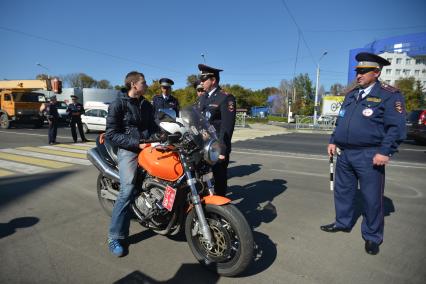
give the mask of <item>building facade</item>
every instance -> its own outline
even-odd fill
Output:
[[[364,47],[350,50],[349,59],[348,80],[348,84],[351,84],[355,79],[356,75],[354,69],[357,63],[355,56],[360,52],[370,52],[381,56],[391,62],[391,66],[385,66],[382,71],[381,80],[391,85],[395,85],[395,81],[402,78],[414,77],[416,81],[420,81],[423,87],[423,92],[426,92],[426,33],[417,33],[415,34],[403,35],[375,41],[368,44]]]

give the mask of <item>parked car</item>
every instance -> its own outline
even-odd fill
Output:
[[[407,131],[407,137],[408,139],[412,139],[417,143],[422,144],[426,144],[426,109],[421,109],[419,110],[414,110],[409,113],[408,113],[406,121]]]
[[[59,115],[59,122],[66,123],[66,124],[69,123],[69,117],[66,112],[67,106],[67,104],[66,103],[62,101],[58,101],[57,103],[57,107]]]
[[[91,109],[86,110],[84,115],[81,116],[82,121],[83,125],[83,129],[85,133],[89,133],[91,131],[105,131],[106,125],[106,118],[108,113],[106,108],[95,108]]]

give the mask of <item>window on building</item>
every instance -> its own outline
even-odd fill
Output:
[[[395,71],[395,75],[400,75],[401,74],[401,70],[400,69],[396,69]]]
[[[420,75],[420,70],[415,70],[415,75],[418,75],[416,76]]]
[[[392,58],[387,58],[386,60],[390,62],[391,64],[392,62]]]
[[[402,60],[401,58],[397,58],[396,60],[396,64],[401,64]]]
[[[390,75],[391,73],[391,69],[387,69],[385,70],[386,74],[386,75]]]
[[[416,65],[420,65],[422,62],[422,60],[420,59],[416,59]]]
[[[411,63],[411,59],[410,58],[406,58],[406,65],[410,65]]]
[[[386,80],[386,83],[390,85],[391,81],[392,80]]]
[[[409,71],[412,71],[408,69],[404,69],[403,72],[404,75],[408,76],[412,73]]]
[[[422,72],[422,74],[425,74],[426,73],[426,69],[423,69]]]

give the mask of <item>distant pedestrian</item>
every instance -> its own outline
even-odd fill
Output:
[[[59,115],[57,105],[57,99],[55,95],[54,95],[50,97],[50,102],[42,104],[40,108],[40,110],[46,118],[48,122],[48,142],[50,145],[58,143],[56,141],[58,123],[59,119]]]
[[[223,92],[219,85],[220,77],[219,72],[224,71],[203,64],[199,64],[198,67],[200,71],[200,79],[203,84],[203,88],[205,93],[200,96],[200,108],[204,115],[215,128],[217,132],[219,140],[221,144],[221,151],[219,157],[219,162],[212,167],[215,184],[215,193],[222,196],[225,196],[227,189],[227,171],[231,150],[231,141],[234,129],[236,117],[236,105],[235,98],[233,95]]]
[[[81,119],[81,115],[85,112],[84,108],[82,104],[78,103],[78,97],[74,95],[71,96],[72,101],[73,102],[68,105],[66,112],[70,118],[70,126],[73,139],[74,143],[78,142],[77,141],[77,137],[76,126],[78,127],[78,131],[79,131],[82,142],[86,142],[90,141],[86,139],[84,134],[83,127]]]
[[[177,116],[179,115],[179,103],[177,99],[173,96],[171,94],[172,89],[172,85],[174,84],[173,80],[172,80],[168,78],[163,78],[159,80],[159,81],[162,93],[155,96],[154,96],[153,100],[153,104],[155,112],[156,113],[157,113],[159,109],[171,109],[175,111]]]
[[[334,198],[336,216],[334,223],[320,227],[323,231],[332,233],[341,231],[349,233],[356,221],[355,210],[355,198],[359,182],[363,205],[363,220],[361,226],[362,237],[365,241],[365,249],[368,254],[376,255],[379,251],[379,247],[383,240],[384,222],[384,196],[385,166],[389,161],[406,135],[404,98],[397,88],[378,82],[382,67],[391,64],[387,60],[374,54],[364,52],[357,54],[356,59],[359,63],[356,68],[358,86],[347,94],[339,112],[334,132],[331,136],[327,151],[330,156],[338,154],[335,173]]]

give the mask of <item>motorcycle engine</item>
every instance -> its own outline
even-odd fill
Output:
[[[143,215],[143,216],[147,218],[151,218],[154,215],[161,213],[164,209],[162,205],[162,201],[164,196],[164,192],[163,190],[159,188],[154,186],[155,187],[151,187],[148,191],[144,191],[136,198],[135,203],[135,204],[138,209]]]

